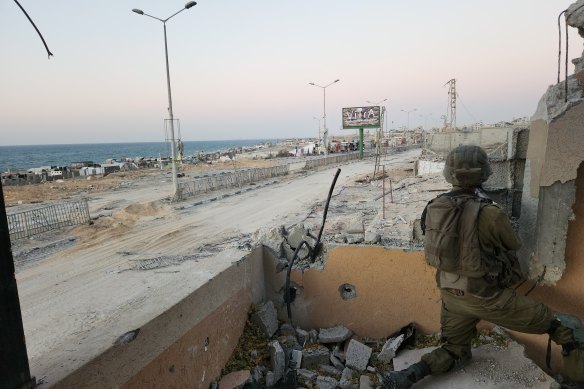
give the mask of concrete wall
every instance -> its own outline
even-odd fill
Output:
[[[584,273],[584,165],[581,164],[577,172],[575,199],[573,209],[575,218],[568,223],[565,257],[565,270],[563,275],[556,285],[537,287],[529,296],[544,303],[556,311],[572,314],[584,320],[584,284],[582,280]],[[547,337],[522,334],[515,334],[516,339],[527,345],[527,355],[541,366],[545,366],[545,358],[547,342]],[[554,357],[552,361],[552,367],[556,372],[561,362],[559,346],[554,346]]]
[[[55,388],[153,388],[170,387],[209,388],[210,384],[219,377],[222,369],[236,346],[247,319],[247,313],[252,303],[261,301],[264,297],[262,250],[258,248],[248,256],[233,265],[158,317],[141,327],[138,336],[132,342],[117,346],[113,346],[56,384]]]
[[[341,324],[349,328],[358,335],[378,338],[385,337],[411,322],[415,322],[418,329],[427,333],[433,333],[439,330],[440,297],[435,284],[435,270],[426,264],[423,252],[385,249],[377,246],[343,246],[328,250],[327,260],[323,270],[310,269],[303,272],[293,270],[291,279],[297,289],[297,296],[292,305],[292,315],[293,323],[305,329],[326,328]],[[285,272],[275,273],[274,258],[266,250],[265,269],[266,296],[276,304],[280,319],[285,320],[287,317],[283,294],[285,290]],[[353,285],[357,297],[347,300],[341,298],[340,287],[345,284]]]
[[[527,190],[523,191],[520,232],[524,245],[519,254],[522,266],[529,274],[531,278],[535,278],[545,270],[545,282],[553,284],[560,280],[566,268],[565,258],[568,223],[574,216],[572,208],[575,201],[575,183],[578,167],[584,159],[584,139],[580,136],[584,130],[584,100],[574,101],[564,105],[560,110],[550,102],[550,95],[555,96],[555,87],[550,88],[541,100],[536,113],[532,119],[524,178],[524,184]]]

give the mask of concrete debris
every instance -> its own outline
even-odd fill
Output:
[[[579,0],[569,6],[566,12],[566,24],[573,27],[577,28],[581,36],[584,37],[583,33],[584,31],[584,0]]]
[[[284,351],[282,347],[277,340],[270,344],[270,360],[275,382],[283,378],[286,366],[286,360]]]
[[[267,337],[272,337],[278,328],[278,324],[277,313],[272,300],[260,305],[255,313],[251,315],[251,319],[254,324],[258,325]]]
[[[316,380],[316,388],[319,389],[336,389],[339,384],[339,382],[335,379],[331,377],[325,376],[318,376]]]
[[[335,368],[342,371],[345,367],[342,361],[331,353],[330,357],[330,361]]]
[[[361,375],[359,381],[359,389],[373,389],[374,387],[369,376],[365,375]]]
[[[326,255],[327,250],[326,245],[322,245],[316,256],[314,264],[311,257],[311,250],[315,250],[316,241],[311,230],[301,224],[295,226],[288,230],[283,226],[277,228],[267,229],[261,229],[255,232],[252,238],[256,245],[262,245],[270,251],[278,262],[276,265],[276,271],[279,272],[287,268],[289,262],[294,256],[295,251],[305,240],[309,247],[305,244],[299,249],[298,254],[293,264],[293,268],[303,270],[312,267],[322,270],[322,264]]]
[[[319,342],[324,344],[331,343],[337,343],[342,342],[348,339],[352,336],[352,331],[347,328],[343,326],[338,326],[324,329],[320,329],[318,338]]]
[[[351,339],[348,345],[346,355],[346,365],[349,367],[359,371],[365,371],[372,353],[372,349],[369,347],[354,339]]]
[[[318,345],[317,347],[311,349],[307,349],[303,350],[302,364],[302,368],[309,369],[317,369],[320,365],[329,363],[329,351],[326,347]]]
[[[388,339],[384,345],[380,353],[378,354],[377,359],[385,363],[390,363],[393,358],[394,358],[396,354],[398,349],[404,340],[405,336],[406,335],[402,334],[397,337]]]
[[[316,372],[307,369],[301,368],[299,369],[297,369],[297,375],[302,377],[305,381],[311,382],[315,380],[318,375]]]
[[[301,367],[302,357],[302,351],[298,350],[292,350],[290,354],[289,363],[289,367],[292,369],[297,369]]]
[[[323,372],[330,376],[332,376],[336,378],[340,378],[341,376],[342,370],[340,370],[330,365],[320,365],[319,367],[319,371]]]
[[[279,328],[277,340],[271,339],[267,342],[256,336],[258,328],[242,332],[248,337],[241,345],[251,341],[258,342],[245,353],[244,361],[249,363],[247,374],[237,372],[245,376],[238,382],[248,382],[252,388],[266,387],[275,389],[292,388],[333,388],[350,389],[378,387],[382,375],[393,369],[400,370],[419,360],[421,354],[428,352],[431,348],[400,351],[404,346],[415,347],[438,343],[438,336],[416,337],[414,324],[410,323],[386,339],[362,337],[355,338],[349,329],[341,326],[321,330],[320,336],[316,330],[307,331],[284,323]],[[423,388],[467,388],[477,387],[510,389],[518,387],[547,388],[552,379],[522,354],[524,349],[510,340],[504,331],[497,327],[491,331],[481,330],[476,341],[479,346],[473,348],[473,358],[470,365],[459,371],[425,380],[415,387]],[[246,366],[239,357],[227,364],[236,370]],[[335,340],[331,343],[322,343],[321,338],[326,341]],[[250,319],[248,325],[254,325]],[[223,380],[219,388],[223,389]]]
[[[280,327],[280,335],[283,336],[296,336],[296,331],[292,325],[288,323],[283,323]]]
[[[358,388],[357,384],[356,384],[351,381],[353,374],[353,370],[347,367],[342,371],[341,378],[339,382],[339,385],[341,389],[356,389]]]
[[[309,333],[306,331],[300,328],[297,328],[296,331],[296,336],[299,344],[303,347],[309,340]]]
[[[249,370],[240,370],[242,371],[237,371],[226,375],[220,380],[219,385],[219,389],[236,389],[243,388],[246,383],[251,381],[251,374]]]

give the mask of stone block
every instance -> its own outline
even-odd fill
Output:
[[[393,358],[395,357],[397,350],[402,343],[406,335],[403,334],[393,338],[388,339],[382,348],[381,352],[377,355],[377,360],[386,363],[390,363]]]
[[[320,346],[318,348],[312,349],[307,349],[303,350],[302,355],[302,368],[309,369],[316,369],[319,365],[324,364],[328,364],[329,360],[329,351],[326,347]]]
[[[309,340],[309,333],[306,331],[300,328],[297,328],[296,331],[296,337],[299,344],[303,347]]]
[[[373,389],[373,385],[370,378],[366,375],[362,375],[360,376],[359,385],[359,389]]]
[[[348,339],[352,336],[352,331],[343,326],[338,326],[324,329],[320,329],[319,334],[319,342],[324,344],[333,343],[337,343],[342,342]]]
[[[303,224],[301,224],[294,227],[288,232],[287,241],[289,245],[292,249],[296,249],[304,239],[305,232],[305,228]]]
[[[313,329],[309,331],[309,336],[310,342],[315,343],[318,341],[318,331],[317,331]]]
[[[305,381],[311,382],[315,380],[318,375],[316,372],[307,369],[299,368],[301,369],[297,369],[297,375],[302,377]]]
[[[293,369],[297,369],[301,367],[302,357],[302,351],[296,350],[292,350],[290,354],[289,364],[289,368]]]
[[[319,371],[329,376],[332,376],[340,379],[342,371],[330,365],[320,365],[318,369],[319,369]]]
[[[270,343],[270,359],[272,370],[274,374],[274,378],[276,382],[284,376],[284,372],[286,367],[286,362],[285,353],[279,342],[275,341]]]
[[[283,323],[280,327],[280,335],[283,336],[288,336],[290,335],[295,336],[296,334],[296,332],[294,328],[291,324],[287,323]]]
[[[351,339],[348,345],[346,355],[346,366],[352,368],[356,370],[363,371],[367,368],[368,363],[372,353],[372,349],[365,345],[354,339]]]
[[[268,371],[265,376],[265,380],[266,386],[267,387],[269,388],[274,386],[274,385],[277,381],[273,372],[272,371]]]
[[[318,389],[336,389],[339,384],[339,382],[335,379],[331,377],[323,376],[318,376],[316,380],[316,383],[315,388]]]
[[[276,310],[272,301],[268,301],[260,305],[255,313],[251,315],[251,320],[254,324],[258,325],[264,334],[270,339],[278,329],[278,323],[277,314]]]
[[[345,368],[342,372],[340,382],[339,380],[339,385],[341,389],[356,389],[359,387],[354,383],[352,382],[353,372],[353,370],[349,368]]]
[[[341,360],[335,356],[331,353],[330,357],[330,361],[334,367],[342,371],[345,367]]]
[[[247,382],[251,381],[251,374],[249,370],[243,370],[239,371],[233,372],[226,375],[220,380],[219,385],[219,389],[237,389],[242,388]]]

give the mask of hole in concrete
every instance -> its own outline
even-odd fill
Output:
[[[346,284],[342,284],[339,288],[339,291],[340,295],[343,300],[347,300],[355,298],[357,295],[355,286],[345,283]]]
[[[289,302],[294,302],[297,292],[297,288],[293,286],[290,286],[289,291],[289,296],[290,300]],[[288,302],[287,300],[285,292],[284,294],[284,302],[286,303]]]

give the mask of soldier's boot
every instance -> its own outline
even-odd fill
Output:
[[[407,389],[411,388],[413,384],[419,381],[423,378],[432,373],[429,367],[423,360],[410,366],[406,369],[399,371],[393,371],[387,374],[382,377],[382,389]]]
[[[556,378],[555,382],[554,382],[550,385],[550,389],[584,389],[584,381],[579,382],[575,382],[568,380],[566,380],[563,376],[559,375]]]

